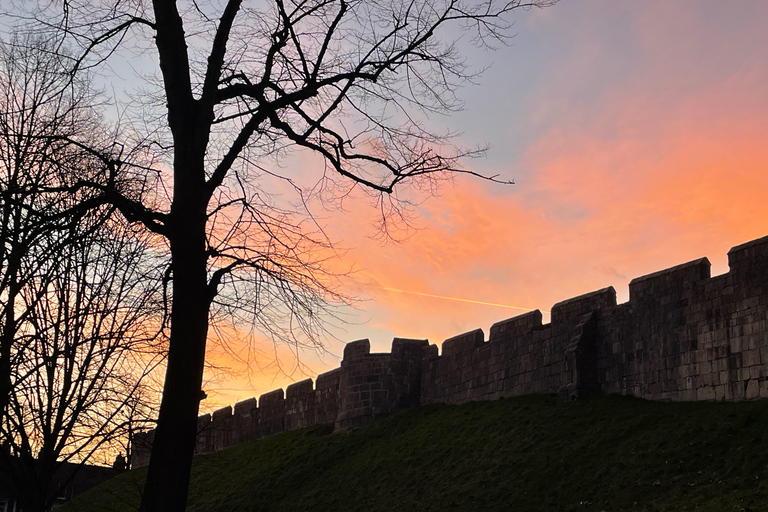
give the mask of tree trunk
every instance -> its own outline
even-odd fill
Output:
[[[19,230],[20,224],[18,212],[12,212],[12,203],[11,199],[6,199],[3,210],[2,221],[2,239],[0,243],[10,245],[0,248],[3,253],[0,260],[4,260],[5,272],[3,279],[6,284],[7,295],[0,336],[0,417],[4,418],[10,402],[10,395],[13,391],[11,372],[12,371],[11,358],[13,352],[12,348],[16,340],[17,329],[16,320],[16,300],[20,292],[19,277],[20,258],[23,251],[19,242]]]
[[[210,125],[200,121],[197,102],[193,98],[187,50],[182,19],[173,0],[152,0],[156,20],[156,42],[168,107],[168,121],[174,140],[173,199],[165,233],[170,243],[173,281],[170,339],[164,388],[141,507],[142,512],[183,512],[186,507],[191,467],[197,431],[197,418],[201,394],[210,301],[207,287],[206,216],[207,200],[204,196],[205,176],[205,156]],[[211,115],[204,118],[209,124]]]
[[[187,203],[187,207],[176,208],[172,213],[174,220],[170,237],[173,266],[173,298],[171,316],[171,330],[165,382],[145,488],[140,510],[147,512],[180,512],[185,510],[189,485],[189,478],[197,432],[197,418],[201,393],[208,322],[209,300],[207,290],[206,257],[204,240],[205,228],[205,211],[193,212],[196,201],[185,201],[177,195],[173,204]]]
[[[10,393],[14,390],[12,389],[11,368],[12,346],[15,341],[16,336],[15,313],[15,301],[18,294],[17,278],[13,275],[8,280],[10,284],[2,327],[2,333],[0,333],[0,417],[4,417],[10,401]]]

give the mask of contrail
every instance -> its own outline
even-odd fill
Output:
[[[533,311],[537,308],[526,308],[502,304],[480,301],[468,299],[438,295],[404,290],[385,287],[381,287],[381,289],[388,291],[417,295],[426,297],[457,301],[505,308],[526,311]],[[548,310],[541,312],[549,314]]]

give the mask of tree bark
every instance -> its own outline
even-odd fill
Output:
[[[197,418],[200,402],[208,321],[208,307],[205,250],[203,242],[204,224],[195,223],[195,237],[179,236],[172,238],[171,249],[173,261],[173,300],[171,316],[171,331],[164,388],[152,450],[146,483],[140,510],[150,512],[168,512],[185,510],[189,485],[189,478],[197,432]]]

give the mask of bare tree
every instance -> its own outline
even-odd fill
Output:
[[[63,84],[70,81],[55,64],[58,59],[46,57],[43,52],[28,51],[34,43],[16,38],[10,42],[1,46],[2,77],[0,84],[2,107],[0,112],[0,190],[2,203],[0,213],[0,304],[2,308],[2,342],[0,346],[0,413],[5,413],[12,388],[10,379],[11,367],[11,353],[19,323],[24,320],[18,316],[18,299],[29,275],[37,273],[36,264],[45,260],[47,254],[33,254],[38,242],[52,226],[60,225],[41,218],[57,210],[62,201],[58,196],[40,193],[41,188],[56,183],[56,170],[50,164],[49,156],[61,149],[62,145],[52,138],[51,134],[72,135],[70,128],[81,123],[82,111],[72,94],[67,94]]]
[[[460,164],[470,152],[454,147],[448,134],[431,132],[422,125],[426,114],[450,112],[462,106],[455,96],[457,88],[473,78],[454,42],[464,32],[484,46],[507,38],[513,11],[554,3],[549,0],[300,0],[188,2],[178,0],[80,2],[67,0],[61,17],[38,16],[35,21],[80,43],[83,50],[74,70],[100,65],[123,45],[152,49],[159,62],[164,127],[151,132],[157,147],[166,149],[170,169],[167,199],[150,204],[127,196],[109,185],[82,181],[77,187],[98,190],[130,220],[167,239],[172,262],[171,328],[165,384],[142,506],[143,511],[179,511],[185,509],[210,320],[222,312],[251,318],[259,327],[287,341],[297,341],[296,333],[303,329],[311,342],[319,328],[317,312],[341,298],[330,285],[324,259],[330,244],[318,229],[296,217],[297,211],[278,209],[262,185],[267,176],[288,181],[305,201],[308,192],[322,191],[338,198],[357,188],[371,194],[385,221],[402,210],[397,191],[407,186],[429,191],[456,173],[478,175]],[[299,147],[323,158],[317,187],[305,191],[285,172],[266,168],[268,154]],[[103,164],[114,172],[126,161],[104,157]]]
[[[143,377],[158,364],[157,338],[162,322],[160,292],[161,281],[154,275],[158,261],[145,234],[138,234],[91,190],[63,195],[58,191],[83,178],[100,174],[101,162],[72,141],[86,135],[94,146],[102,139],[87,83],[67,74],[59,54],[61,50],[53,42],[31,37],[18,37],[0,46],[0,293],[0,404],[2,411],[0,418],[0,469],[18,488],[24,511],[46,510],[57,491],[51,488],[55,473],[64,462],[86,462],[99,450],[128,436],[127,416],[133,396],[141,389]]]
[[[80,462],[88,460],[103,447],[127,436],[132,418],[126,417],[134,395],[138,393],[143,379],[158,363],[156,344],[157,328],[150,320],[157,317],[156,280],[146,273],[148,247],[130,232],[130,228],[110,223],[93,232],[83,233],[61,247],[57,258],[51,258],[44,265],[56,268],[45,269],[46,280],[31,279],[22,292],[24,304],[30,313],[16,336],[20,340],[12,354],[12,381],[14,389],[0,432],[20,470],[16,472],[25,499],[24,510],[46,510],[55,494],[49,487],[54,475],[63,462]]]

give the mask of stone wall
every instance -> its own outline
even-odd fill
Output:
[[[598,355],[598,369],[602,392],[629,394],[651,399],[686,400],[732,400],[768,397],[768,237],[732,248],[728,253],[730,272],[724,275],[710,278],[710,262],[705,258],[633,280],[630,284],[630,298],[628,303],[600,311]]]
[[[493,324],[487,340],[480,328],[445,340],[441,349],[425,340],[394,339],[390,353],[371,354],[368,339],[347,344],[340,368],[318,376],[315,387],[310,379],[289,386],[285,392],[278,390],[250,399],[199,418],[197,453],[206,453],[261,437],[318,424],[334,424],[337,431],[355,428],[403,408],[430,403],[459,403],[533,393],[558,393],[567,400],[610,392],[657,400],[736,400],[768,397],[768,236],[730,249],[728,256],[730,271],[724,275],[710,278],[710,262],[704,258],[631,280],[628,303],[617,304],[615,289],[607,288],[554,304],[550,324],[543,324],[539,310]],[[154,432],[150,431],[135,436],[134,467],[146,465]]]
[[[267,436],[319,424],[333,423],[337,418],[339,410],[339,369],[318,375],[315,387],[311,378],[289,386],[285,392],[281,389],[262,394],[258,399],[252,398],[239,402],[233,407],[228,406],[198,418],[198,433],[195,453],[200,454],[208,453]],[[148,465],[152,443],[154,438],[154,429],[134,436],[133,468]]]

